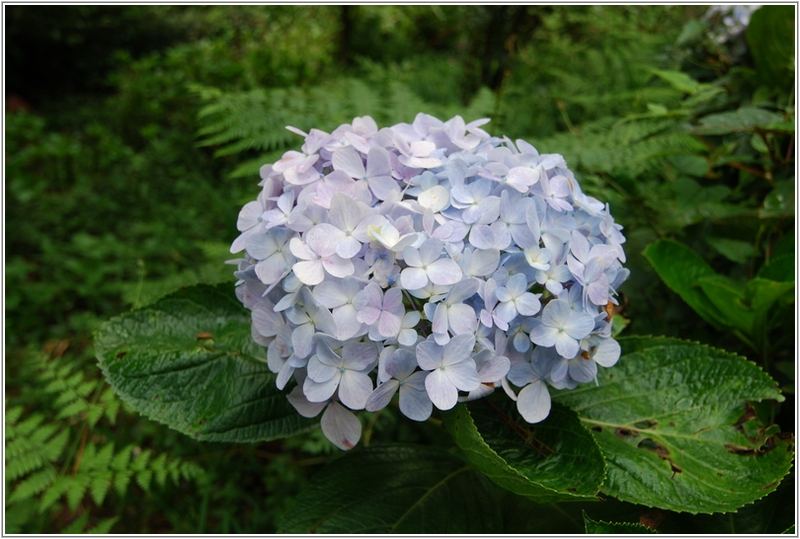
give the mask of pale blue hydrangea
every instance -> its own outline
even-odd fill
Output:
[[[251,312],[253,341],[266,348],[266,359],[280,389],[291,388],[288,399],[305,418],[319,416],[324,434],[341,449],[353,448],[362,434],[356,410],[379,411],[396,399],[402,414],[415,421],[425,421],[435,409],[448,410],[458,402],[482,398],[501,386],[531,424],[544,420],[550,411],[550,388],[563,390],[596,380],[597,367],[610,368],[619,360],[620,347],[612,337],[608,305],[615,304],[616,290],[627,277],[621,228],[611,217],[608,206],[584,193],[560,154],[541,154],[526,141],[491,136],[481,128],[488,119],[465,122],[460,116],[445,121],[421,113],[411,122],[380,129],[371,117],[358,118],[328,133],[287,128],[305,138],[301,151],[289,150],[275,163],[261,167],[261,193],[240,210],[232,253],[244,252],[236,261],[237,296]]]

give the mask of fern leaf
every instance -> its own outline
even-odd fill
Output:
[[[60,410],[56,417],[60,419],[72,417],[77,415],[82,412],[86,411],[89,405],[85,400],[81,399],[72,402],[65,407]]]
[[[145,491],[149,490],[151,480],[153,476],[153,471],[149,469],[145,469],[140,471],[136,473],[136,481]]]
[[[80,474],[73,476],[66,476],[68,487],[66,493],[67,500],[70,510],[74,513],[77,509],[78,505],[83,498],[90,484],[91,480],[89,476]]]
[[[19,478],[24,476],[33,471],[42,467],[45,461],[39,453],[25,453],[10,461],[7,461],[5,469],[5,477],[6,481],[14,481]]]
[[[166,454],[162,453],[150,463],[150,467],[155,475],[156,482],[160,487],[164,486],[168,473],[166,462],[167,461]]]
[[[93,475],[89,488],[92,498],[98,506],[102,505],[106,495],[111,487],[113,483],[114,476],[110,470],[103,470]]]
[[[116,473],[113,481],[115,489],[120,496],[124,496],[125,492],[127,491],[128,485],[133,474],[134,473],[128,470],[124,470]]]
[[[76,519],[67,526],[61,530],[60,530],[62,534],[75,535],[81,534],[84,530],[89,518],[89,513],[87,512],[80,517]]]
[[[149,449],[142,452],[136,458],[132,464],[131,469],[135,471],[142,471],[146,469],[150,458],[153,452]]]
[[[111,466],[113,470],[122,471],[127,470],[132,455],[133,449],[133,445],[128,445],[117,453],[112,461]]]
[[[105,406],[105,416],[113,426],[120,406],[120,402],[117,398],[113,390],[109,387],[107,387],[100,398],[100,402]]]
[[[30,498],[46,489],[57,477],[56,472],[50,468],[46,468],[31,475],[12,490],[8,503],[13,503]]]
[[[104,519],[95,526],[86,531],[87,534],[99,534],[104,535],[109,533],[114,524],[119,520],[119,517],[112,517],[110,518]]]
[[[15,425],[21,416],[24,410],[24,406],[16,406],[6,410],[5,416],[5,420],[7,431],[9,426]]]

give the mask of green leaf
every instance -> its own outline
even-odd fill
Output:
[[[583,511],[583,515],[585,526],[585,533],[588,534],[655,534],[658,532],[638,523],[614,522],[595,521],[591,519]]]
[[[100,366],[107,380],[123,400],[137,411],[197,439],[212,441],[249,442],[275,439],[313,428],[317,423],[299,416],[284,394],[275,387],[275,375],[269,371],[264,358],[266,351],[252,341],[248,311],[240,305],[230,285],[213,286],[201,285],[179,291],[147,307],[110,320],[101,326],[96,335],[95,344]]]
[[[96,534],[105,535],[109,533],[114,524],[118,521],[120,517],[112,517],[101,520],[97,525],[86,531],[87,534]]]
[[[777,434],[777,428],[762,425],[747,401],[784,400],[772,379],[753,363],[728,352],[693,343],[657,338],[650,347],[647,338],[623,339],[619,340],[626,352],[614,368],[601,370],[597,377],[599,386],[584,385],[574,390],[555,392],[552,398],[576,411],[598,442],[607,462],[607,479],[601,490],[622,500],[653,507],[696,513],[731,512],[772,492],[790,469],[793,456],[791,435]]]
[[[758,71],[759,77],[763,82],[773,86],[777,83],[790,84],[793,77],[795,41],[794,31],[795,7],[791,5],[774,5],[762,7],[753,13],[745,35],[749,48]]]
[[[795,255],[787,253],[773,257],[759,269],[757,276],[769,280],[783,282],[793,281],[795,274]]]
[[[757,255],[758,253],[752,243],[744,241],[715,237],[708,237],[704,240],[727,259],[740,264],[744,264],[748,259]]]
[[[719,311],[724,318],[726,325],[739,330],[746,335],[750,335],[753,327],[754,312],[743,304],[744,297],[741,288],[718,276],[699,278],[698,283],[703,292]]]
[[[466,459],[499,486],[540,503],[586,499],[594,499],[604,478],[603,458],[597,445],[572,411],[555,403],[546,421],[531,426],[517,412],[515,403],[508,398],[493,402],[483,398],[467,405],[461,404],[443,415],[448,430],[464,453]]]
[[[759,211],[759,217],[763,219],[776,218],[783,218],[793,216],[795,212],[794,203],[795,182],[794,179],[777,182],[775,188],[765,197],[763,206]]]
[[[647,70],[669,83],[674,88],[684,93],[692,95],[696,93],[701,85],[699,82],[693,79],[686,73],[679,71],[669,71],[654,69],[649,69]]]
[[[750,131],[783,121],[781,116],[768,110],[750,106],[742,107],[735,111],[712,114],[704,117],[700,121],[700,125],[689,129],[693,132],[712,135],[713,134],[719,135],[743,131]]]
[[[709,165],[708,160],[698,155],[683,154],[681,155],[675,155],[668,157],[666,161],[670,163],[678,172],[692,176],[699,177],[705,176],[709,171]]]
[[[713,278],[716,274],[712,268],[698,255],[687,247],[675,241],[669,240],[660,240],[647,246],[644,251],[644,255],[654,268],[659,276],[666,285],[675,292],[696,312],[704,319],[718,329],[724,329],[725,317],[705,295],[698,285],[699,280],[704,277]]]
[[[491,483],[481,474],[456,456],[436,449],[415,446],[391,445],[356,449],[331,462],[313,477],[298,496],[295,503],[284,517],[278,533],[371,534],[397,533],[402,534],[457,534],[480,533],[490,534],[503,532],[499,506],[493,502],[495,494]]]

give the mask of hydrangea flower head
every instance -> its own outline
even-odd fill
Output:
[[[280,389],[289,388],[288,399],[303,417],[320,417],[324,434],[341,449],[352,448],[362,435],[357,410],[379,411],[396,399],[401,412],[413,421],[426,421],[434,409],[449,410],[459,402],[483,397],[502,387],[529,423],[544,421],[550,411],[550,389],[565,390],[595,380],[598,367],[609,368],[619,360],[620,347],[611,337],[609,305],[616,304],[616,289],[627,277],[621,230],[610,215],[608,205],[584,194],[562,156],[540,153],[526,141],[495,137],[481,129],[487,118],[467,123],[459,116],[445,121],[421,113],[411,122],[380,129],[371,117],[358,118],[328,133],[287,128],[305,138],[301,151],[288,150],[278,162],[261,168],[260,194],[241,209],[231,253],[244,252],[236,261],[237,296],[252,313],[253,340],[266,348],[265,359]]]

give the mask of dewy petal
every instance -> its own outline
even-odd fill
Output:
[[[517,397],[517,407],[520,413],[527,422],[532,423],[537,423],[543,421],[549,414],[551,407],[551,399],[546,384],[542,381],[537,381],[528,385],[520,391]]]
[[[369,412],[375,412],[384,408],[388,405],[400,386],[400,382],[394,379],[386,382],[378,386],[369,396],[365,405],[365,409]]]
[[[343,450],[348,450],[353,448],[357,444],[360,439],[362,427],[360,422],[356,416],[337,402],[331,402],[321,418],[321,428],[326,437],[335,445]]]
[[[429,398],[436,407],[441,410],[447,410],[451,409],[457,404],[458,392],[456,388],[450,381],[447,375],[441,369],[437,369],[430,372],[425,379],[425,385]]]

